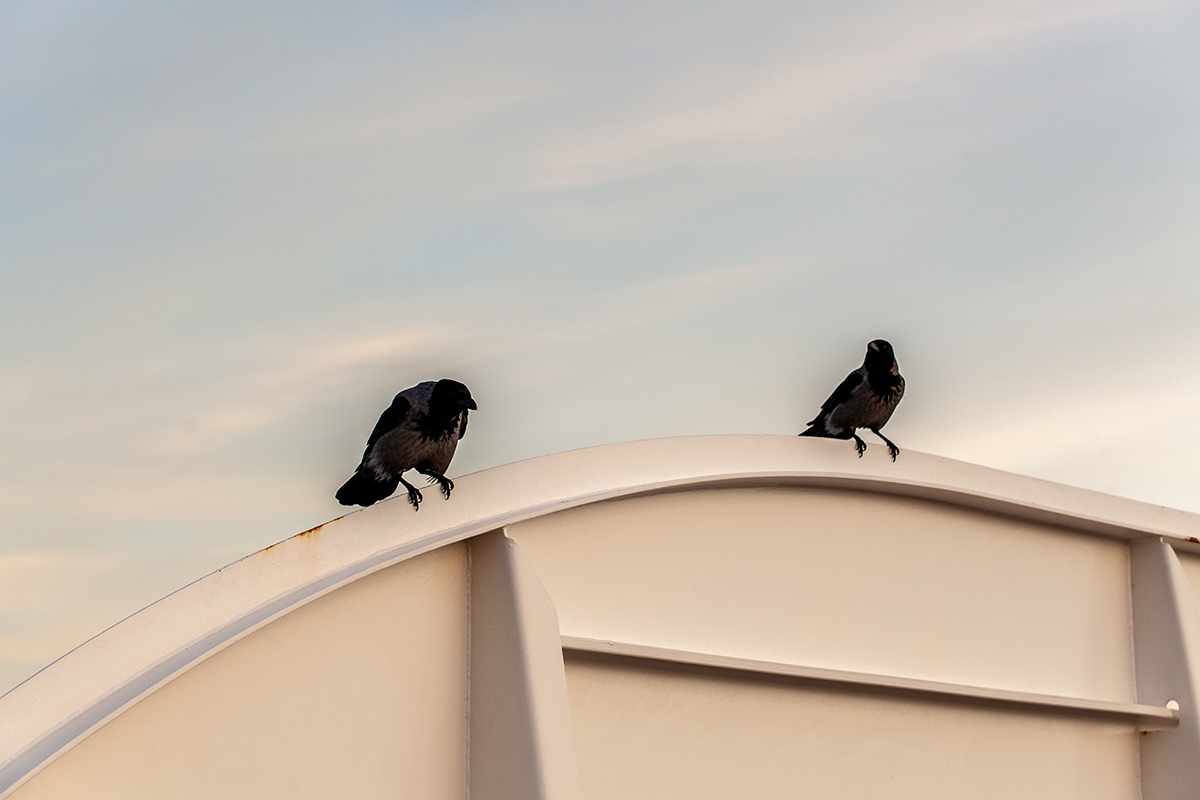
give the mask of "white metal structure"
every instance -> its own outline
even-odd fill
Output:
[[[636,442],[545,457],[462,477],[451,501],[430,500],[415,514],[403,497],[354,513],[252,555],[163,599],[80,647],[0,699],[0,797],[21,800],[122,798],[923,798],[1194,798],[1200,796],[1200,605],[1200,517],[908,451],[894,464],[879,447],[859,460],[846,442],[782,436],[733,436]]]

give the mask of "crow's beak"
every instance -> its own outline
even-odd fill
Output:
[[[472,410],[477,410],[478,408],[476,403],[473,399],[468,397],[460,401],[460,403],[464,408]]]

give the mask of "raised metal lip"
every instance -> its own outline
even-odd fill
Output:
[[[1180,720],[1178,707],[1125,703],[928,680],[791,663],[775,662],[605,639],[563,635],[563,652],[593,657],[610,658],[712,670],[741,677],[764,676],[803,683],[905,696],[918,696],[974,705],[996,706],[1069,716],[1093,717],[1130,723],[1140,730],[1162,730],[1178,727]]]

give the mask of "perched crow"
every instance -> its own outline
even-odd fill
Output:
[[[409,500],[417,511],[423,499],[421,492],[402,478],[403,471],[414,469],[428,478],[430,483],[437,482],[448,499],[455,484],[444,475],[467,426],[468,409],[476,410],[477,406],[466,386],[456,381],[444,379],[436,382],[423,382],[396,395],[391,406],[384,411],[369,437],[363,457],[353,476],[337,491],[336,498],[341,504],[368,506],[391,495],[400,483],[406,487]]]
[[[887,444],[894,462],[900,449],[879,431],[887,422],[903,396],[905,384],[899,371],[892,346],[886,340],[878,339],[869,343],[863,365],[848,375],[823,404],[817,417],[807,423],[810,427],[799,435],[847,439],[853,439],[859,456],[865,451],[866,445],[856,433],[857,428],[868,428]]]

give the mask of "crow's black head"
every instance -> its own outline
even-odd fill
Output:
[[[477,410],[477,405],[466,386],[459,382],[448,379],[442,379],[437,382],[430,397],[430,414],[435,417],[444,419],[456,416],[464,409]]]
[[[895,356],[892,346],[887,340],[877,339],[868,343],[866,357],[864,363],[869,371],[889,371],[895,362]]]

